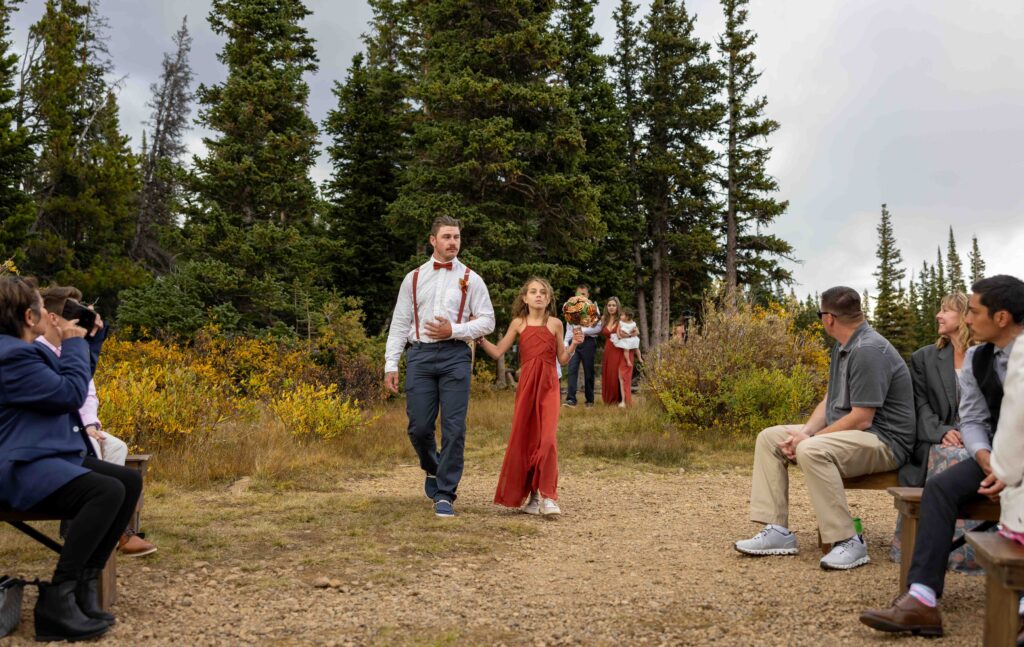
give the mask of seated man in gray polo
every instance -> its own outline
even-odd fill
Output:
[[[912,383],[907,366],[893,346],[866,323],[858,293],[849,287],[834,287],[822,293],[819,316],[827,334],[837,341],[832,352],[827,394],[804,425],[782,425],[763,430],[758,436],[755,449],[750,514],[753,521],[766,524],[754,538],[735,542],[736,550],[752,556],[797,554],[796,536],[788,529],[788,466],[794,462],[803,471],[822,541],[834,547],[820,562],[821,568],[847,570],[869,562],[865,541],[855,531],[845,496],[842,478],[895,470],[907,460],[914,442],[915,419]]]

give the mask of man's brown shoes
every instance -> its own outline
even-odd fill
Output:
[[[917,635],[932,637],[943,636],[941,615],[937,607],[929,607],[923,604],[907,592],[895,599],[888,609],[869,609],[861,613],[860,618],[861,622],[877,630],[888,632],[907,632]]]
[[[156,552],[157,548],[151,543],[147,541],[130,531],[126,531],[119,540],[118,545],[118,550],[122,555],[134,557],[139,557]]]

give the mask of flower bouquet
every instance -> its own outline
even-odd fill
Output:
[[[592,302],[584,297],[576,295],[570,298],[562,307],[562,312],[565,319],[570,325],[577,326],[592,326],[598,320],[598,310],[596,305]]]

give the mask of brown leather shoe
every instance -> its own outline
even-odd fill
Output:
[[[125,532],[118,541],[118,549],[121,554],[132,557],[141,557],[156,552],[157,548],[151,543],[130,532]]]
[[[929,607],[923,604],[907,592],[895,599],[889,609],[869,609],[861,613],[860,621],[868,626],[881,631],[890,632],[909,632],[915,635],[930,637],[938,637],[943,635],[941,615],[937,607]]]

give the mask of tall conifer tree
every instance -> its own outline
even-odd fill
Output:
[[[25,243],[34,220],[35,210],[31,199],[23,190],[21,185],[33,162],[34,158],[28,130],[21,124],[15,81],[18,58],[11,50],[11,17],[21,0],[0,0],[0,261],[12,258],[18,263],[25,262]]]
[[[389,212],[389,222],[394,232],[408,241],[425,242],[432,218],[444,214],[463,220],[464,259],[492,285],[491,296],[499,310],[511,302],[522,281],[531,274],[547,275],[558,287],[570,284],[607,234],[598,209],[598,193],[581,170],[586,147],[566,87],[550,83],[559,70],[560,43],[550,27],[555,0],[434,0],[416,4],[416,20],[423,32],[422,73],[413,85],[412,98],[422,105],[422,114],[413,128],[411,162],[403,174],[401,193]]]
[[[734,292],[740,284],[791,280],[789,272],[779,266],[777,259],[793,252],[791,245],[766,231],[767,226],[787,210],[788,201],[780,201],[773,197],[779,188],[775,179],[767,173],[766,166],[772,150],[766,143],[768,137],[780,127],[777,122],[763,116],[768,99],[752,95],[760,74],[754,67],[755,55],[752,50],[757,36],[746,27],[748,0],[721,0],[726,20],[726,28],[718,43],[726,78],[726,114],[722,130],[724,158],[719,180],[725,200],[722,225],[725,236],[724,273],[727,291]]]
[[[878,238],[876,253],[878,264],[875,274],[876,282],[873,324],[877,331],[895,345],[904,339],[908,332],[904,328],[905,321],[902,312],[901,283],[906,273],[902,265],[902,255],[897,245],[890,214],[887,205],[883,204],[880,223],[877,228]]]
[[[967,289],[965,284],[962,261],[958,252],[952,227],[950,227],[947,251],[947,267],[949,288],[950,292],[961,292],[965,293]]]
[[[969,267],[971,275],[970,278],[972,285],[983,278],[985,278],[985,271],[986,267],[984,259],[981,254],[976,234],[972,238],[972,247],[969,256]]]
[[[688,307],[694,307],[700,300],[710,281],[711,261],[716,250],[713,232],[717,216],[712,186],[715,154],[709,147],[724,110],[716,98],[722,81],[720,69],[710,58],[710,45],[699,41],[694,32],[695,22],[678,0],[654,0],[645,24],[641,82],[642,98],[643,152],[639,167],[641,188],[651,239],[652,304],[651,309],[651,343],[656,345],[668,339],[671,328],[671,294],[681,295]]]

